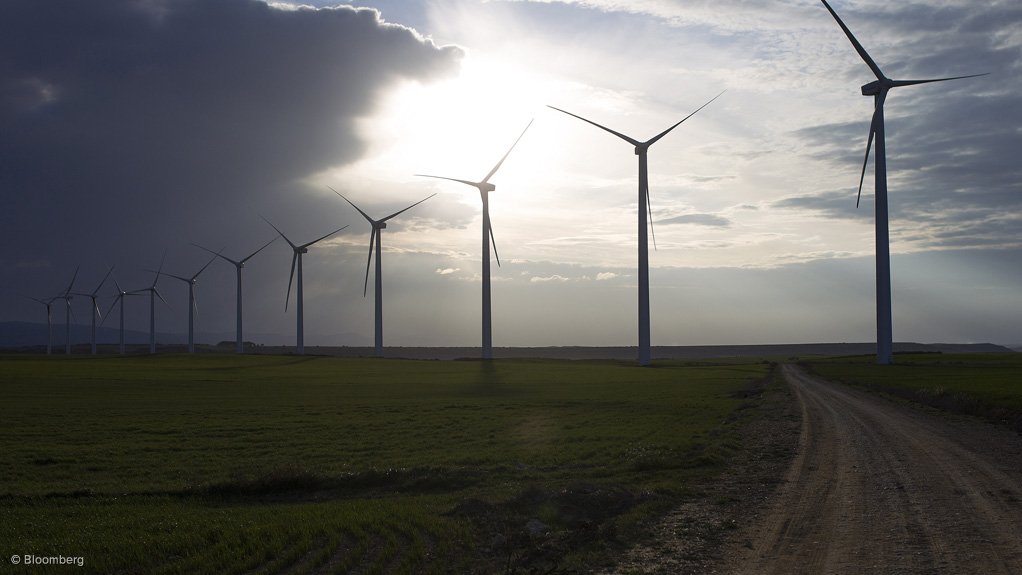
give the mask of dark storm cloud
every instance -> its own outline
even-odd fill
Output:
[[[281,219],[308,220],[307,236],[332,227],[342,217],[355,223],[339,198],[310,199],[299,180],[322,170],[358,159],[366,147],[355,130],[355,121],[370,114],[382,89],[401,79],[426,81],[455,73],[461,54],[458,48],[437,46],[406,27],[384,23],[375,10],[349,8],[282,10],[254,0],[103,0],[10,0],[3,3],[0,30],[0,224],[5,231],[0,266],[6,286],[24,280],[11,276],[19,262],[44,259],[63,272],[76,265],[146,257],[135,265],[152,265],[166,246],[187,246],[188,242],[238,233],[236,252],[257,244],[272,231],[257,218],[258,211],[288,211]]]

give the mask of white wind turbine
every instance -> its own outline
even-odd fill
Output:
[[[875,108],[871,122],[856,204],[858,206],[871,146],[875,138],[875,222],[876,256],[877,356],[877,363],[883,365],[891,363],[893,352],[893,341],[888,212],[886,155],[883,106],[890,88],[982,76],[987,74],[978,74],[945,78],[918,80],[893,80],[885,76],[879,67],[853,35],[826,0],[821,0],[848,38],[856,51],[878,79],[861,87],[862,96],[873,96]]]
[[[120,324],[119,331],[119,352],[122,356],[125,352],[124,329],[124,298],[133,295],[142,295],[136,292],[127,292],[120,287],[115,278],[111,278],[118,292],[107,313],[103,317],[101,324],[105,322],[106,318],[109,317],[115,305],[119,305]]]
[[[638,158],[638,266],[639,284],[638,307],[638,361],[640,365],[648,365],[651,359],[650,340],[650,317],[648,251],[648,229],[652,222],[647,223],[647,212],[652,220],[651,209],[648,204],[649,191],[648,186],[647,154],[649,147],[719,97],[723,91],[687,116],[651,139],[642,142],[580,116],[552,106],[548,107],[579,119],[606,131],[633,145],[635,154]]]
[[[189,311],[188,318],[188,353],[194,353],[194,315],[197,310],[194,294],[194,287],[198,277],[217,257],[213,257],[193,275],[190,277],[185,277],[167,273],[161,274],[185,282],[188,286],[188,294],[189,300],[188,307]]]
[[[132,291],[127,295],[149,292],[150,296],[150,354],[156,354],[156,339],[155,316],[155,300],[158,296],[169,308],[169,304],[158,291],[157,286],[158,280],[161,274],[163,265],[165,260],[166,253],[165,252],[159,267],[155,272],[153,283],[148,287]]]
[[[236,353],[240,354],[244,353],[243,345],[242,324],[242,271],[246,262],[275,241],[278,236],[273,236],[275,237],[258,249],[247,256],[239,260],[233,260],[219,253],[197,244],[191,244],[197,247],[213,254],[234,265],[236,269],[236,286],[237,290],[236,299]]]
[[[56,297],[47,299],[41,299],[24,295],[21,296],[46,306],[47,324],[47,331],[48,335],[46,351],[47,355],[52,355],[52,341],[53,337],[52,326],[52,305],[55,300],[59,298]]]
[[[73,298],[73,294],[72,290],[79,270],[77,266],[73,276],[73,277],[66,290],[54,299],[62,299],[65,303],[65,312],[66,320],[65,324],[66,338],[66,342],[65,355],[71,355],[71,335],[70,330],[73,313],[71,306],[71,301]]]
[[[302,256],[307,253],[309,247],[339,232],[349,226],[341,227],[313,241],[299,245],[294,243],[267,219],[263,218],[292,248],[293,254],[285,307],[285,312],[288,306],[292,282],[297,268],[297,288],[296,292],[297,302],[297,351],[299,355],[304,355],[304,330],[303,319],[304,307],[302,261]]]
[[[496,186],[488,181],[494,175],[532,123],[532,120],[507,152],[482,180],[478,182],[447,177],[423,174],[415,174],[418,176],[450,180],[478,188],[482,203],[483,226],[482,231],[482,264],[483,268],[482,281],[482,356],[486,360],[492,358],[491,288],[489,248],[492,242],[494,254],[499,267],[500,265],[499,256],[493,236],[489,211],[489,192],[496,191]]]
[[[387,227],[387,221],[435,196],[435,193],[409,206],[378,220],[372,218],[344,196],[332,188],[330,189],[357,210],[371,225],[371,233],[365,283],[364,284],[364,297],[366,296],[369,271],[373,256],[373,248],[375,242],[376,255],[374,296],[375,300],[375,323],[374,338],[375,354],[378,358],[383,356],[383,330],[382,295],[382,266],[381,262],[382,250],[382,230]]]
[[[96,321],[97,315],[102,317],[97,303],[98,293],[113,270],[113,266],[110,266],[107,273],[97,287],[90,293],[86,293],[72,292],[76,295],[90,298],[92,307],[90,311],[91,319],[91,355],[97,354],[96,332]]]

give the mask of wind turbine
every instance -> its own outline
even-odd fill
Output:
[[[237,289],[236,304],[237,308],[236,317],[236,353],[240,354],[244,353],[243,347],[242,324],[242,269],[247,261],[253,257],[276,240],[277,236],[272,239],[254,252],[239,260],[234,260],[226,257],[205,247],[193,243],[192,245],[211,253],[216,256],[232,264],[236,267],[237,277],[236,285]]]
[[[91,355],[97,354],[96,332],[96,318],[98,314],[102,318],[97,302],[98,293],[113,270],[113,266],[111,266],[107,273],[97,287],[90,293],[86,293],[72,292],[76,295],[90,298],[92,305],[90,312],[92,318],[91,325]]]
[[[883,365],[891,363],[893,350],[892,316],[887,185],[887,173],[883,106],[890,88],[982,76],[987,74],[977,74],[945,78],[918,80],[894,80],[885,76],[879,67],[853,35],[826,0],[821,0],[848,38],[856,51],[878,79],[861,86],[862,96],[873,96],[875,109],[871,122],[856,204],[858,206],[871,146],[875,138],[875,227],[876,249],[877,345],[877,363]]]
[[[71,320],[73,316],[73,312],[71,308],[71,301],[73,298],[73,294],[72,290],[80,267],[76,267],[73,277],[66,290],[54,299],[63,299],[65,303],[65,314],[66,320],[65,324],[66,338],[66,342],[65,355],[71,355],[71,333],[70,335]]]
[[[126,295],[137,294],[144,292],[149,292],[150,296],[150,354],[156,354],[156,339],[155,316],[155,298],[159,297],[165,304],[169,306],[169,304],[158,291],[157,286],[158,280],[161,274],[163,265],[165,260],[166,253],[165,252],[159,267],[155,272],[154,280],[151,286],[130,292]]]
[[[383,356],[383,336],[382,291],[382,267],[381,263],[382,247],[382,230],[387,227],[387,221],[435,196],[435,193],[405,208],[378,220],[373,219],[344,196],[332,188],[330,189],[357,210],[371,225],[371,233],[365,283],[364,284],[364,297],[366,296],[369,271],[372,260],[374,242],[376,250],[375,285],[374,295],[375,301],[375,328],[374,332],[375,354],[378,358]]]
[[[122,356],[125,352],[124,331],[124,298],[133,295],[141,295],[136,292],[127,292],[120,287],[115,278],[112,278],[118,293],[107,312],[101,321],[101,325],[111,313],[115,305],[120,304],[119,352]]]
[[[648,248],[647,228],[652,224],[647,224],[647,212],[652,221],[651,209],[648,204],[649,191],[648,186],[647,154],[650,147],[682,123],[715,100],[724,92],[722,92],[704,104],[681,120],[649,140],[642,142],[580,116],[552,106],[548,107],[579,119],[606,131],[633,145],[635,154],[638,158],[638,265],[639,285],[638,308],[638,363],[643,366],[648,365],[651,359],[650,342],[650,314],[649,291]]]
[[[189,297],[188,334],[188,353],[194,353],[194,315],[197,308],[194,296],[194,287],[198,277],[217,257],[214,256],[191,277],[185,277],[167,273],[161,273],[163,275],[180,280],[188,284]]]
[[[47,327],[48,335],[46,351],[47,355],[52,355],[52,305],[55,300],[59,298],[56,297],[47,299],[40,299],[24,295],[22,296],[46,306],[47,322]]]
[[[496,185],[489,183],[490,178],[494,175],[531,125],[532,120],[507,152],[482,180],[478,182],[447,177],[423,174],[416,174],[417,176],[443,179],[458,182],[477,188],[480,194],[482,205],[483,222],[482,233],[482,265],[483,269],[482,286],[482,355],[484,359],[492,359],[491,297],[490,262],[489,250],[491,242],[498,266],[500,266],[499,257],[493,236],[489,212],[488,193],[496,190]]]
[[[296,245],[273,224],[267,219],[263,218],[291,246],[293,253],[288,289],[285,305],[285,312],[288,306],[292,282],[294,278],[297,263],[297,336],[297,350],[299,355],[304,355],[303,298],[302,256],[307,253],[310,246],[339,232],[349,226],[344,226],[308,243]]]

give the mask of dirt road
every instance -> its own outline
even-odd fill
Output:
[[[1022,574],[1022,437],[982,423],[937,415],[813,377],[795,366],[784,366],[785,374],[800,400],[803,411],[801,446],[784,482],[762,516],[737,535],[724,572],[746,574]]]

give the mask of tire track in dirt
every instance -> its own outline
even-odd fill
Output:
[[[956,574],[1022,574],[1022,439],[1016,434],[964,418],[944,417],[818,378],[788,364],[783,372],[802,404],[803,420],[799,452],[763,518],[738,535],[731,556],[729,572],[744,574],[906,574],[929,573]]]

